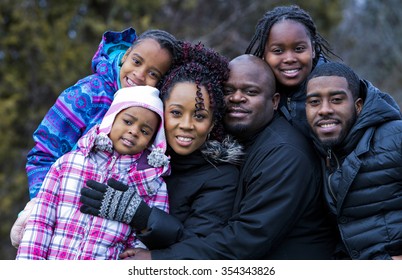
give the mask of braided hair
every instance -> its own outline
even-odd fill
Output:
[[[225,135],[222,121],[225,109],[223,89],[223,84],[229,77],[228,59],[210,48],[206,48],[202,43],[192,44],[189,42],[181,42],[182,50],[180,62],[176,64],[164,78],[163,84],[160,93],[163,101],[169,98],[170,93],[173,87],[178,83],[186,82],[195,83],[197,88],[195,103],[195,110],[198,111],[205,109],[204,99],[201,91],[201,87],[205,87],[210,99],[210,105],[213,110],[213,115],[214,127],[210,134],[210,140],[215,140],[222,141]]]
[[[315,67],[320,57],[320,56],[327,60],[330,55],[338,56],[332,52],[328,42],[317,32],[317,28],[310,15],[305,11],[295,4],[290,6],[279,6],[265,13],[263,17],[259,21],[256,26],[256,29],[250,43],[245,52],[247,54],[253,54],[258,57],[263,58],[264,55],[266,42],[269,36],[272,26],[278,22],[284,20],[292,20],[301,24],[304,25],[309,36],[316,54],[315,58],[313,60],[313,68]]]

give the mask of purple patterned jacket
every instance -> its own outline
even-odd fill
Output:
[[[129,28],[121,32],[115,32],[111,31],[105,32],[97,50],[92,60],[92,68],[93,74],[86,77],[80,80],[74,85],[63,91],[48,112],[34,133],[33,137],[35,144],[27,156],[26,173],[27,171],[30,199],[36,196],[48,171],[53,163],[62,155],[76,148],[76,144],[79,138],[95,125],[100,123],[112,102],[114,94],[119,88],[119,83],[120,61],[126,51],[132,44],[136,37],[136,33],[133,28]]]

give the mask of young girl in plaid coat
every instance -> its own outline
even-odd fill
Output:
[[[39,192],[18,250],[17,259],[117,259],[119,254],[129,247],[145,247],[138,240],[128,224],[81,213],[80,190],[92,181],[113,184],[118,180],[128,186],[128,190],[123,192],[104,193],[104,202],[100,207],[100,211],[105,218],[120,217],[124,220],[132,220],[136,203],[143,201],[152,207],[156,207],[164,211],[168,211],[168,199],[166,185],[161,176],[169,174],[170,170],[169,160],[164,154],[166,150],[166,140],[164,130],[163,105],[157,89],[149,86],[126,87],[118,91],[111,106],[100,125],[96,125],[78,141],[78,149],[61,156],[50,169]],[[118,206],[128,199],[132,201],[130,208]]]

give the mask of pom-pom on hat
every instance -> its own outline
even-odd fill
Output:
[[[106,113],[99,127],[99,132],[102,133],[109,134],[114,121],[118,113],[125,109],[133,106],[146,108],[158,114],[161,120],[157,131],[155,137],[153,144],[149,149],[158,148],[162,153],[166,152],[166,139],[164,129],[163,102],[159,97],[159,90],[150,86],[135,86],[133,87],[126,87],[119,90],[115,93],[113,101],[110,108]]]

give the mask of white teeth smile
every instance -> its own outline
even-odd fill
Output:
[[[320,127],[325,128],[327,128],[332,127],[336,125],[335,123],[332,123],[328,124],[321,124]]]
[[[126,81],[129,86],[136,86],[135,82],[134,84],[133,81],[127,78],[126,77]]]
[[[180,141],[186,142],[190,142],[192,139],[187,137],[182,137],[178,136],[177,139]]]
[[[295,69],[291,70],[283,70],[284,73],[291,74],[298,72],[298,69]]]

